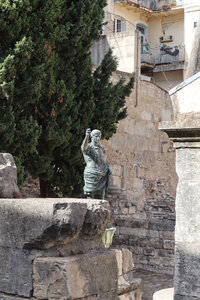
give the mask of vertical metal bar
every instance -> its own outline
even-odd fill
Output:
[[[138,83],[139,79],[139,43],[140,45],[139,40],[139,33],[138,29],[135,30],[136,40],[136,82],[135,80],[136,86],[136,98],[135,105],[133,106],[137,107],[138,103],[138,95],[139,81]]]

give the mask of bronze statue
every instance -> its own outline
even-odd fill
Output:
[[[86,165],[84,172],[84,183],[85,181],[84,189],[84,193],[86,196],[88,198],[105,199],[107,192],[109,177],[111,175],[111,171],[108,165],[104,161],[104,155],[105,151],[103,147],[98,144],[101,138],[101,131],[96,129],[91,132],[89,128],[86,131],[86,135],[84,139],[81,147]],[[89,139],[91,136],[91,141],[89,144]]]

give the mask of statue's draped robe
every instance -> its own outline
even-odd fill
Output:
[[[86,150],[83,150],[83,154],[85,161],[87,165],[85,168],[84,173],[84,181],[85,183],[84,188],[84,192],[85,194],[89,193],[103,190],[107,188],[108,182],[108,177],[110,174],[110,170],[108,166],[104,161],[104,148],[99,145],[96,147],[89,144]]]

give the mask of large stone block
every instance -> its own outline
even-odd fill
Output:
[[[134,130],[135,135],[144,136],[145,136],[145,131],[146,125],[145,121],[137,121],[135,125]]]
[[[127,217],[122,217],[120,216],[116,218],[115,223],[117,226],[121,226],[135,228],[147,228],[148,226],[148,221],[146,220],[139,219],[135,219]]]
[[[122,251],[122,268],[123,274],[126,274],[132,271],[133,271],[134,265],[133,257],[131,252],[128,249],[124,248],[120,251]]]
[[[200,299],[198,296],[198,298],[190,296],[178,295],[174,295],[174,299],[172,300],[199,300]]]
[[[11,154],[7,153],[0,153],[0,198],[14,198],[19,196],[19,190],[17,186],[17,169],[13,158]]]
[[[139,287],[141,283],[141,279],[137,278],[132,279],[128,280],[126,280],[123,276],[119,276],[118,285],[118,295],[123,295],[136,290],[139,290]]]
[[[139,289],[137,289],[137,290],[129,292],[125,294],[118,296],[118,300],[141,300],[142,298],[141,293]]]
[[[179,182],[177,190],[176,205],[176,229],[175,234],[177,242],[186,242],[190,243],[195,242],[200,240],[200,220],[198,212],[200,211],[200,204],[199,200],[200,196],[200,188],[199,181],[182,181],[184,182]]]
[[[192,243],[180,244],[176,245],[175,258],[175,278],[174,283],[175,291],[175,295],[182,295],[186,297],[192,297],[189,299],[200,299],[200,284],[199,280],[200,268],[200,242],[196,243]]]
[[[175,221],[173,220],[169,220],[164,218],[162,219],[154,219],[150,220],[148,226],[149,230],[164,231],[172,231],[173,233],[175,226]]]
[[[125,137],[125,144],[124,144],[126,148],[127,149],[131,149],[133,152],[133,150],[136,146],[137,142],[135,137],[131,134],[126,134]]]
[[[27,250],[21,250],[4,247],[0,247],[0,291],[10,294],[29,297],[32,289],[32,261],[29,255]]]
[[[100,253],[90,253],[83,255],[71,257],[57,258],[38,258],[34,260],[33,269],[33,284],[34,296],[38,299],[49,299],[60,300],[64,294],[67,299],[82,299],[82,298],[94,295],[101,295],[110,292],[117,293],[117,289],[118,269],[115,251],[107,251]]]
[[[186,181],[190,180],[191,181],[198,181],[200,178],[200,170],[199,166],[200,162],[200,153],[199,148],[193,148],[195,149],[188,148],[184,149],[177,149],[176,152],[176,170],[178,174],[180,182],[181,181],[186,180]],[[199,142],[199,146],[200,148],[200,144]]]
[[[0,204],[0,292],[19,295],[25,297],[29,297],[32,289],[32,262],[36,256],[62,256],[71,254],[84,253],[91,249],[102,248],[101,236],[106,228],[109,218],[108,201],[79,199],[11,199],[7,200],[1,199]]]
[[[0,246],[12,247],[30,249],[47,249],[56,245],[70,243],[81,234],[86,238],[98,236],[104,231],[109,220],[109,210],[104,206],[108,205],[106,201],[75,199],[38,199],[18,199],[0,200]]]

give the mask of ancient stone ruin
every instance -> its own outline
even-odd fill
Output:
[[[0,198],[14,198],[19,196],[19,190],[17,184],[17,169],[13,158],[11,154],[7,153],[0,153]]]
[[[169,122],[162,122],[160,126],[161,130],[165,131],[173,142],[176,149],[176,169],[179,179],[177,188],[176,203],[176,218],[175,241],[175,265],[174,288],[174,300],[193,300],[200,299],[200,283],[199,279],[200,269],[200,204],[199,200],[200,196],[200,190],[199,186],[200,176],[200,114],[200,103],[199,99],[200,79],[200,73],[197,73],[172,90],[170,92],[173,106],[174,116],[174,120]],[[170,296],[169,300],[173,299]]]
[[[119,250],[113,249],[106,249],[103,244],[101,238],[108,225],[110,214],[108,202],[103,200],[79,199],[0,199],[0,300],[48,299],[53,300],[85,299],[92,300],[140,300],[140,279],[133,278],[133,261],[131,252],[126,249]]]

